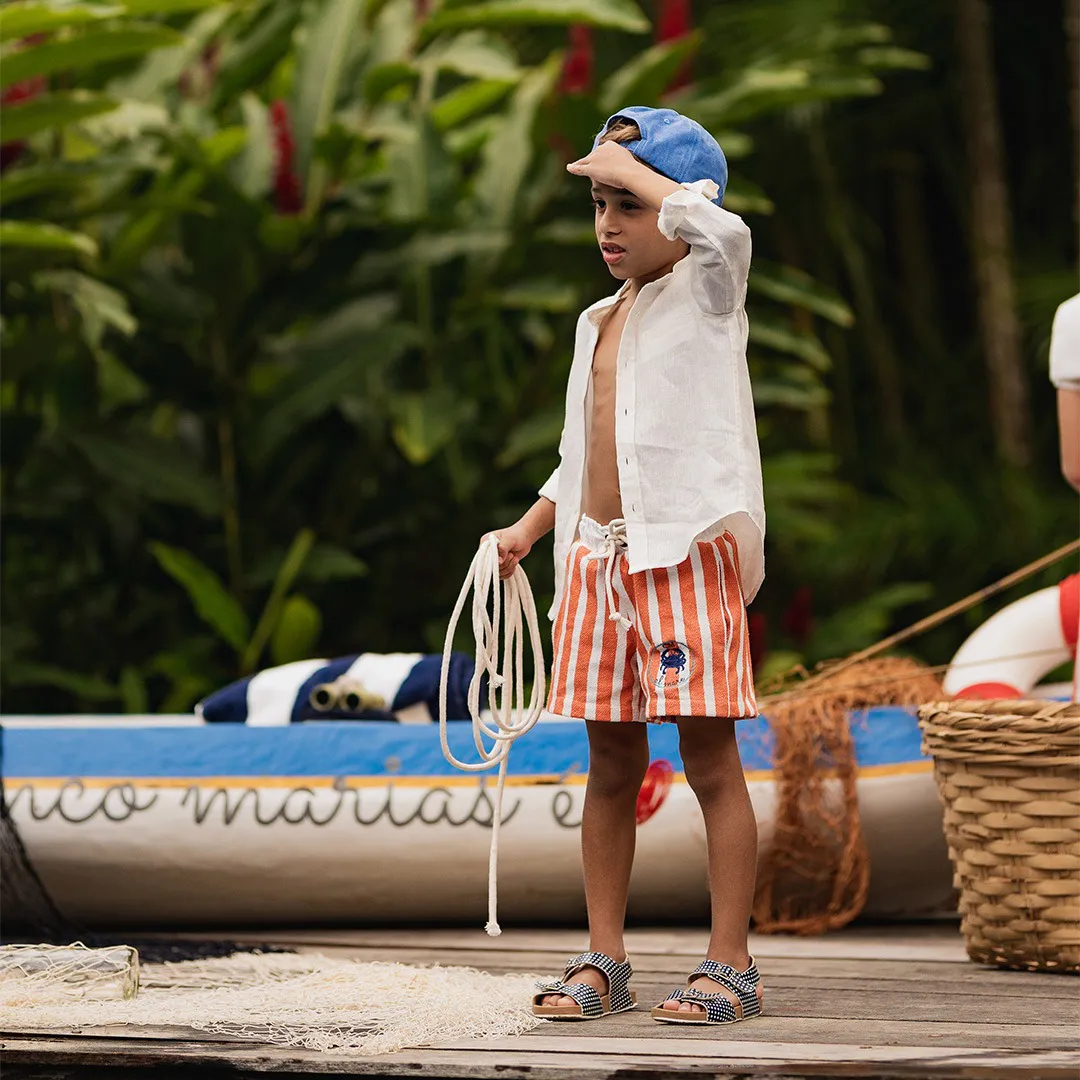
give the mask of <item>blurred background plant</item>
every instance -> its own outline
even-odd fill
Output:
[[[5,712],[182,710],[236,674],[305,656],[439,648],[448,613],[480,534],[518,516],[554,463],[576,312],[612,287],[594,249],[588,193],[563,170],[619,104],[665,102],[697,118],[718,136],[733,165],[726,206],[748,218],[756,239],[750,291],[751,355],[770,522],[769,577],[751,619],[759,675],[849,652],[1076,535],[1076,503],[1058,477],[1045,352],[1054,306],[1076,289],[1075,118],[1065,90],[1076,85],[1076,26],[1056,2],[1033,14],[979,0],[902,4],[862,0],[484,0],[130,0],[114,3],[21,0],[0,7],[0,180],[3,322],[3,683]],[[943,661],[985,609],[914,644],[929,661]],[[526,564],[542,605],[551,591],[548,542]],[[979,297],[1005,283],[1009,311],[989,310]],[[1008,195],[1002,206],[982,198],[987,182]]]

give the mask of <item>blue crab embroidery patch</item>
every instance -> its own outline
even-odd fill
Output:
[[[692,664],[690,651],[685,644],[675,640],[669,640],[658,645],[655,650],[658,656],[658,664],[654,680],[656,688],[681,687],[688,682],[692,673]]]

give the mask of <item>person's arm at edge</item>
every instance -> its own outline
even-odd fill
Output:
[[[1061,468],[1063,475],[1073,488],[1080,492],[1080,389],[1071,389],[1059,388],[1057,393]]]

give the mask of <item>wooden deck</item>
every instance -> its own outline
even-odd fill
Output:
[[[446,1043],[375,1058],[344,1054],[319,1054],[209,1038],[181,1029],[112,1029],[44,1035],[5,1035],[0,1043],[5,1078],[135,1078],[153,1069],[155,1078],[354,1075],[367,1077],[494,1078],[533,1080],[662,1080],[688,1073],[698,1076],[997,1078],[1076,1080],[1080,1073],[1080,978],[989,970],[967,961],[956,924],[855,928],[821,939],[756,937],[751,944],[764,978],[766,1016],[726,1027],[671,1027],[653,1023],[646,1011],[700,959],[707,937],[701,929],[638,929],[628,935],[640,1010],[585,1024],[548,1024],[519,1037],[483,1042]],[[514,971],[557,972],[565,958],[585,946],[577,931],[511,929],[491,940],[479,930],[383,930],[314,930],[228,935],[232,940],[253,940],[357,959],[466,965],[500,973]]]

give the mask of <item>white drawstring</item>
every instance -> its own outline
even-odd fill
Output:
[[[609,620],[618,622],[627,631],[633,626],[631,620],[619,611],[615,600],[613,588],[613,575],[618,555],[628,548],[625,519],[613,519],[603,530],[604,539],[601,547],[585,556],[584,562],[606,558],[607,564],[605,573],[606,587],[606,595],[609,613]]]
[[[447,762],[464,771],[480,771],[499,766],[489,859],[488,921],[485,928],[490,936],[500,935],[496,912],[498,840],[508,756],[513,741],[534,727],[543,711],[546,685],[543,649],[534,598],[526,574],[519,565],[500,587],[498,540],[493,535],[484,539],[475,555],[450,620],[444,645],[439,698],[440,743]],[[450,750],[447,734],[447,692],[450,657],[457,624],[470,589],[473,593],[472,618],[476,649],[475,671],[469,686],[468,701],[475,745],[482,761],[469,763],[458,760]],[[523,620],[529,631],[533,653],[534,681],[528,707],[524,703],[524,649]],[[480,706],[481,681],[485,673],[489,679],[489,704],[494,727],[485,722]],[[503,622],[503,667],[500,671],[499,640],[500,618]],[[484,747],[483,736],[495,740],[490,749]],[[489,601],[494,615],[489,617]]]

